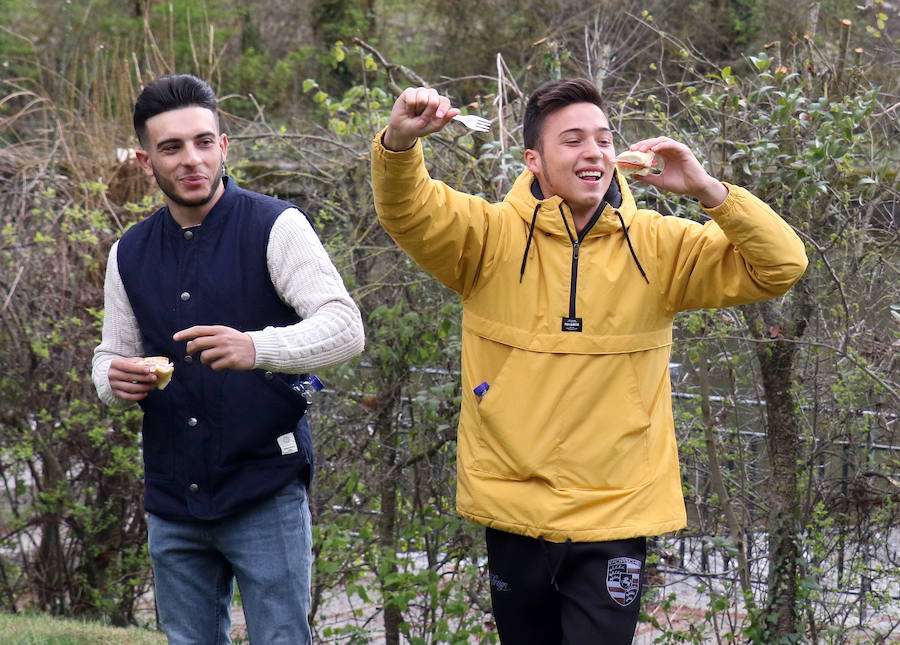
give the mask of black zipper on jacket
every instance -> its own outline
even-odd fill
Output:
[[[580,245],[580,241],[573,241],[573,249],[570,286],[569,311],[570,318],[576,318],[576,298],[577,288],[578,266]]]
[[[561,203],[559,210],[573,249],[572,256],[570,283],[569,309],[568,316],[562,319],[562,331],[567,332],[581,332],[583,328],[582,320],[576,316],[576,306],[577,284],[578,269],[580,245],[583,235],[588,232],[596,219],[596,215],[582,233],[574,237],[566,219]]]
[[[562,202],[559,206],[559,211],[568,236],[573,248],[571,268],[569,306],[568,316],[562,318],[562,332],[581,332],[583,328],[582,320],[576,316],[576,304],[578,269],[581,242],[597,221],[608,202],[604,199],[589,222],[581,232],[574,236],[566,218]],[[528,253],[532,242],[538,213],[540,208],[539,202],[533,212],[520,269],[520,284],[523,279],[528,257]],[[637,268],[645,282],[649,284],[649,279],[638,259],[629,236],[628,230],[620,211],[616,208],[615,212],[619,219],[628,248]],[[544,198],[538,187],[536,194],[533,183],[532,192],[539,201]]]

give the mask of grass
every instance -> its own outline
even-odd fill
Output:
[[[132,628],[114,628],[95,623],[61,619],[40,615],[14,615],[0,612],[0,645],[165,645],[167,641],[162,633],[146,629]]]

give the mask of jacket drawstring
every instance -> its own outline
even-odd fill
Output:
[[[525,249],[520,270],[520,284],[522,281],[527,261],[528,254],[533,237],[533,235],[536,223],[536,219],[540,208],[540,204],[537,204],[534,210],[532,220],[530,226]]]
[[[535,206],[530,226],[520,270],[520,283],[522,282],[527,262],[528,254],[532,241],[538,213],[540,208],[540,204]],[[647,284],[651,283],[650,282],[635,252],[623,218],[620,212],[616,209],[616,213],[620,221],[627,244],[633,259],[640,273]]]
[[[635,253],[627,229],[621,214],[617,209],[616,213],[618,216],[622,226],[626,241],[632,256],[644,280],[649,284],[650,282]]]
[[[542,536],[538,538],[538,539],[548,563],[551,568],[551,575],[550,584],[559,592],[559,588],[557,578],[559,571],[567,557],[572,542],[571,538],[567,538],[563,546],[563,552],[554,565],[551,561],[550,553],[546,542]]]

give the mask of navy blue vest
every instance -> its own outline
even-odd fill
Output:
[[[308,485],[312,476],[312,445],[310,431],[304,417],[306,402],[294,387],[300,376],[260,371],[213,370],[186,353],[186,342],[173,342],[174,332],[196,325],[225,325],[245,332],[296,323],[301,318],[279,298],[268,272],[266,254],[270,231],[278,215],[292,204],[241,189],[226,177],[226,189],[200,226],[182,229],[164,207],[128,230],[120,239],[117,255],[119,272],[142,335],[144,355],[165,355],[176,365],[172,380],[165,390],[153,390],[143,401],[143,452],[146,482],[145,506],[148,511],[171,520],[217,519],[240,511],[269,496],[292,480],[303,479]]]

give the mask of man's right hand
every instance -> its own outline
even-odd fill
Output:
[[[108,373],[110,386],[116,397],[132,401],[139,401],[145,398],[150,391],[156,387],[157,376],[152,371],[152,367],[138,362],[138,357],[133,358],[116,358],[111,361]]]
[[[383,145],[390,150],[401,151],[411,148],[418,138],[440,130],[455,116],[461,113],[459,109],[450,107],[450,100],[431,88],[406,88],[394,103],[388,126],[383,137]]]

